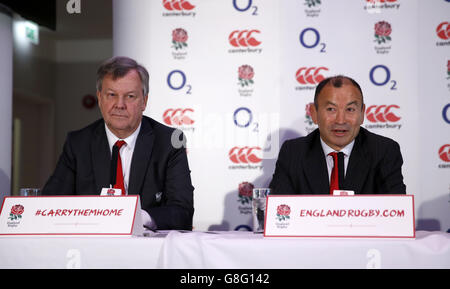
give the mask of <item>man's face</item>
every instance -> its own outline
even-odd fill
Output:
[[[103,78],[102,85],[102,90],[97,92],[99,107],[106,124],[111,131],[118,137],[122,139],[127,137],[135,131],[141,122],[143,111],[145,110],[147,102],[147,96],[143,96],[142,84],[138,73],[134,70],[130,70],[124,77],[113,80],[112,75],[107,75]]]
[[[329,83],[322,90],[318,96],[318,108],[312,107],[311,115],[314,123],[318,124],[321,137],[326,144],[335,150],[340,150],[356,138],[359,132],[360,126],[363,123],[365,106],[362,103],[362,97],[358,89],[353,85],[345,83],[338,89]]]

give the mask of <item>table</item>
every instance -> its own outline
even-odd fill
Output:
[[[288,269],[309,268],[450,268],[450,234],[439,232],[430,232],[420,231],[416,232],[416,239],[304,239],[295,238],[271,239],[264,238],[261,234],[254,234],[250,232],[203,232],[181,233],[174,231],[169,233],[162,247],[160,258],[157,264],[158,268],[188,269],[245,269],[249,268],[276,269],[284,268]]]
[[[83,269],[99,268],[112,269],[118,268],[135,269],[133,268],[142,269],[155,268],[166,234],[157,234],[152,237],[63,237],[4,237],[0,238],[0,269],[11,268],[31,269],[38,268],[61,269],[67,268],[74,269],[82,268]]]
[[[286,268],[290,269],[305,268],[450,268],[450,233],[417,231],[415,240],[395,239],[284,239],[268,239],[259,234],[239,231],[217,232],[187,232],[171,231],[154,234],[150,237],[0,237],[0,268],[145,268],[206,269],[271,269]]]

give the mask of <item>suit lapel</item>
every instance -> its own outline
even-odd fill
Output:
[[[110,179],[110,169],[111,155],[105,131],[104,122],[102,121],[95,129],[93,138],[91,142],[92,162],[93,169],[95,178],[96,189],[99,194],[103,187],[109,187]]]
[[[305,159],[304,166],[303,165],[305,175],[307,179],[314,194],[325,194],[329,192],[329,181],[326,162],[323,150],[320,141],[318,130],[316,134],[313,138],[310,145],[310,149]]]
[[[351,153],[344,182],[344,189],[352,190],[359,194],[362,190],[363,185],[367,177],[370,167],[370,160],[367,159],[368,154],[364,152],[363,138],[360,131],[359,136],[355,139],[355,143]]]
[[[129,186],[128,190],[129,194],[139,194],[142,187],[150,160],[152,152],[154,141],[154,136],[149,120],[144,117],[143,116],[141,125],[141,129],[137,138],[132,158],[131,166],[130,171]]]

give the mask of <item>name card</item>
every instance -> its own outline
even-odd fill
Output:
[[[343,196],[317,195],[291,195],[287,196],[275,195],[269,195],[267,199],[267,206],[265,220],[265,237],[348,237],[387,238],[415,238],[414,195],[365,195]]]
[[[140,199],[138,195],[129,196],[50,196],[28,197],[5,197],[0,212],[0,236],[35,235],[109,235],[125,236],[134,235],[142,235],[143,231],[141,212]]]

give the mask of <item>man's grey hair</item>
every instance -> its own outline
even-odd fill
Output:
[[[114,80],[124,77],[129,71],[134,70],[139,74],[141,80],[143,93],[144,97],[148,95],[149,91],[149,76],[148,72],[145,67],[139,64],[133,59],[126,57],[118,56],[108,59],[101,64],[97,71],[97,76],[96,87],[97,91],[102,91],[102,86],[103,78],[107,75],[111,75]]]

